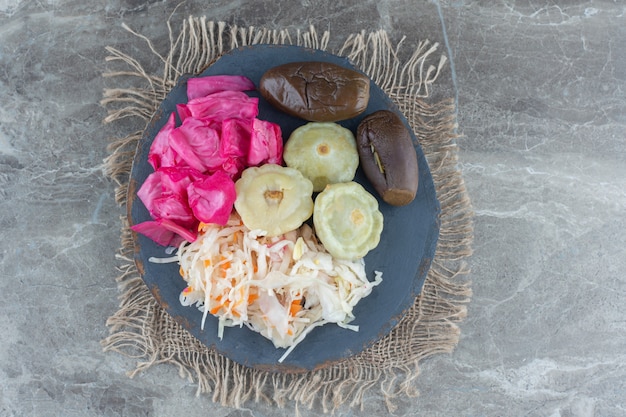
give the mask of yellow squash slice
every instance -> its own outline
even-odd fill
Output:
[[[267,164],[259,167],[251,167],[244,170],[241,177],[235,184],[237,196],[234,206],[246,227],[252,230],[260,229],[265,232],[267,236],[277,236],[296,229],[302,225],[312,215],[314,203],[312,198],[313,186],[298,170],[273,164]]]

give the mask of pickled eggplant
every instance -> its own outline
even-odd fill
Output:
[[[410,133],[398,115],[391,111],[385,110],[380,110],[365,117],[358,126],[356,136],[361,165],[365,174],[384,201],[391,205],[400,206],[408,204],[413,201],[417,193],[419,177],[417,155]]]
[[[311,61],[284,64],[271,68],[263,74],[259,86],[260,93],[268,102],[283,112],[309,121],[332,122],[348,119],[357,116],[365,111],[369,102],[370,88],[370,81],[368,77],[356,71],[334,64],[326,62]]]

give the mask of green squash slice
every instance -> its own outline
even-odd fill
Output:
[[[353,260],[364,257],[370,250],[376,247],[379,243],[383,227],[383,214],[379,211],[377,199],[359,184],[352,181],[343,183],[330,184],[316,197],[313,215],[313,220],[317,236],[328,252],[333,256],[339,259]]]

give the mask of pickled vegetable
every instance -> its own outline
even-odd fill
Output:
[[[294,130],[285,145],[283,153],[283,158],[287,166],[297,169],[312,182],[314,191],[318,192],[323,190],[328,184],[352,181],[354,177],[359,164],[359,155],[355,138],[352,132],[336,123],[310,122]]]
[[[261,230],[268,236],[277,236],[296,229],[312,216],[314,203],[312,198],[313,184],[296,169],[273,164],[267,164],[260,167],[253,167],[245,169],[240,178],[235,184],[237,196],[234,205],[246,227],[252,230]]]
[[[260,81],[259,90],[265,99],[272,105],[286,113],[309,121],[332,122],[349,119],[363,113],[367,107],[370,95],[370,81],[368,77],[358,72],[332,63],[312,61],[289,63],[272,68],[265,72]]]
[[[353,260],[364,257],[371,250],[379,244],[383,226],[383,214],[379,211],[377,199],[356,182],[347,182],[329,185],[316,197],[313,216],[313,220],[317,235],[328,252],[333,256],[340,259]]]
[[[357,129],[357,141],[361,165],[365,174],[384,201],[391,205],[400,206],[408,204],[414,200],[418,189],[419,175],[417,156],[410,132],[397,114],[387,110],[380,110],[369,115],[362,120]]]

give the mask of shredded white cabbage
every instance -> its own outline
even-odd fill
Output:
[[[382,282],[382,273],[376,272],[373,282],[369,282],[366,276],[363,259],[352,261],[334,259],[317,240],[311,228],[307,224],[282,236],[267,238],[261,230],[250,231],[242,223],[235,212],[226,226],[203,223],[197,240],[192,243],[186,242],[181,245],[177,253],[181,275],[188,285],[180,296],[180,302],[186,306],[195,305],[203,312],[202,329],[209,313],[219,319],[218,336],[222,339],[224,326],[246,326],[272,341],[277,348],[288,348],[280,361],[282,362],[291,351],[313,328],[329,323],[334,323],[342,327],[358,331],[358,326],[348,325],[354,319],[353,308],[363,298],[370,294],[373,287]]]

